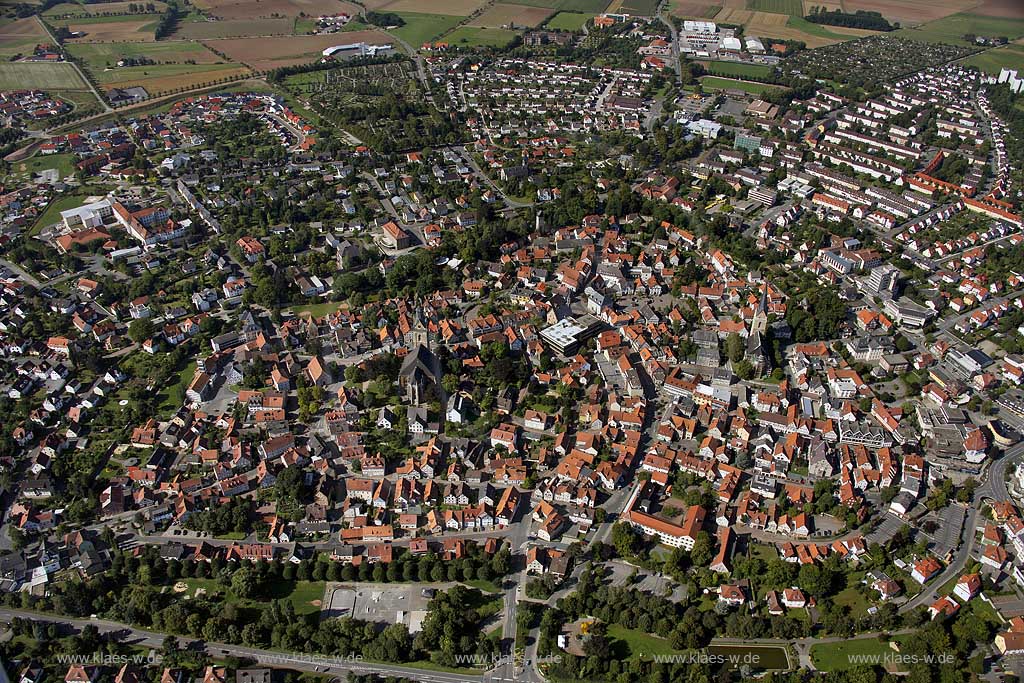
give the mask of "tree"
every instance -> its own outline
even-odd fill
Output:
[[[147,318],[140,318],[131,322],[128,329],[129,338],[136,343],[140,343],[152,337],[154,333],[154,325],[151,319]]]
[[[625,522],[617,522],[612,528],[612,542],[616,549],[617,553],[620,557],[627,558],[633,556],[639,548],[640,544],[640,540],[632,526]]]

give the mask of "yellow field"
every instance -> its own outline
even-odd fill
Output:
[[[878,12],[891,22],[899,22],[904,26],[914,26],[973,8],[979,4],[977,0],[943,0],[939,2],[932,0],[842,0],[844,10],[848,12],[863,10]],[[831,30],[835,27],[827,27]]]
[[[421,0],[387,0],[383,2],[366,2],[367,8],[390,12],[407,12],[440,14],[452,16],[467,16],[479,9],[485,4],[485,0],[431,0],[428,4]]]
[[[156,21],[151,17],[143,20],[121,21],[110,21],[104,22],[84,20],[72,20],[68,25],[68,29],[73,32],[84,32],[84,37],[70,39],[70,42],[116,42],[153,41]]]
[[[554,13],[553,9],[512,4],[500,3],[491,6],[469,24],[471,26],[498,28],[513,24],[517,27],[535,27]]]

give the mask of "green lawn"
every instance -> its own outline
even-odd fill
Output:
[[[145,14],[133,14],[106,16],[89,16],[77,18],[70,18],[64,19],[54,18],[49,21],[56,26],[67,26],[70,24],[88,24],[109,23],[128,22],[149,21],[155,26],[161,18],[161,15],[153,13]]]
[[[1011,41],[1024,35],[1024,19],[985,16],[966,13],[958,13],[912,28],[905,28],[893,33],[893,35],[928,42],[937,42],[964,45],[971,45],[962,39],[962,35],[969,34],[988,36],[1007,36]]]
[[[46,90],[87,89],[87,85],[72,64],[66,63],[18,62],[20,63],[0,63],[0,90],[10,90],[34,88]]]
[[[757,83],[747,82],[731,79],[709,76],[701,77],[700,82],[705,90],[725,90],[730,89],[739,90],[758,95],[771,90],[779,88],[775,86]]]
[[[803,16],[804,14],[801,0],[747,0],[746,8],[750,10],[796,16]]]
[[[594,17],[588,14],[571,12],[562,12],[560,11],[549,19],[546,23],[546,27],[553,30],[559,30],[576,31],[581,30],[584,25]]]
[[[266,595],[251,599],[240,599],[228,588],[223,587],[217,579],[186,578],[181,580],[189,587],[186,595],[193,596],[196,588],[204,588],[209,595],[223,595],[226,602],[239,605],[241,607],[253,606],[277,599],[290,601],[297,614],[311,614],[319,611],[325,588],[325,581],[297,581],[293,582],[281,581],[271,586]]]
[[[638,660],[656,655],[666,655],[679,654],[680,651],[673,649],[669,644],[667,640],[635,630],[626,628],[616,624],[610,624],[607,628],[609,638],[613,640],[612,648],[617,658],[624,659]]]
[[[445,37],[445,41],[456,47],[503,47],[512,41],[517,32],[504,29],[462,26]]]
[[[853,586],[849,586],[837,594],[832,600],[834,604],[848,607],[850,616],[855,619],[866,615],[868,607],[867,601],[861,593]]]
[[[895,653],[887,643],[877,638],[862,638],[833,643],[817,644],[811,647],[810,654],[815,667],[822,671],[830,671],[843,670],[871,663],[866,658],[877,658],[877,663],[881,665],[883,657],[888,653]]]
[[[758,64],[751,64],[723,61],[713,61],[704,63],[709,71],[726,76],[745,78],[751,77],[762,78],[770,76],[773,71],[772,67]]]
[[[1014,45],[1007,45],[973,55],[964,61],[964,65],[975,66],[987,74],[998,75],[1001,69],[1005,68],[1012,69],[1019,69],[1024,67],[1024,46]]]
[[[162,415],[170,415],[180,407],[185,395],[185,393],[195,374],[197,363],[193,360],[187,363],[183,369],[179,371],[176,384],[164,388],[160,394],[161,402],[157,409]]]
[[[323,303],[300,305],[302,306],[293,306],[291,309],[296,315],[309,314],[315,317],[321,317],[337,311],[342,306],[342,302],[332,302],[328,301]]]
[[[486,593],[500,593],[502,588],[491,581],[485,581],[477,579],[464,582],[468,586],[475,588]]]
[[[434,40],[458,24],[464,17],[439,14],[398,12],[406,24],[389,32],[397,36],[411,45],[413,49],[418,49],[423,43]]]
[[[87,197],[79,195],[60,196],[49,203],[46,209],[37,219],[30,233],[30,236],[38,232],[41,228],[61,221],[60,212],[78,207],[85,203]]]

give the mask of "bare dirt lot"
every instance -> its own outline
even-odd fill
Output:
[[[142,85],[151,96],[172,92],[179,89],[197,87],[225,80],[235,76],[249,74],[249,69],[243,66],[217,65],[194,65],[187,67],[178,65],[171,67],[149,67],[150,71],[127,75],[123,79],[101,86],[106,90],[116,87],[122,88]]]
[[[471,26],[494,28],[501,28],[513,24],[517,27],[535,27],[548,17],[555,12],[551,9],[512,4],[499,3],[492,6],[469,24]]]
[[[981,4],[972,10],[972,13],[988,16],[1024,19],[1024,5],[1018,0],[984,0]]]
[[[372,30],[367,30],[328,35],[304,36],[285,36],[262,38],[233,38],[203,41],[205,45],[216,51],[227,55],[229,59],[246,64],[257,70],[263,71],[281,67],[307,63],[320,59],[322,50],[335,45],[362,42],[370,44],[394,44],[393,38],[383,32]]]
[[[195,0],[194,5],[207,11],[210,15],[226,19],[247,19],[264,18],[277,16],[296,17],[303,13],[307,16],[313,17],[329,14],[345,13],[356,14],[359,8],[352,4],[339,0]]]

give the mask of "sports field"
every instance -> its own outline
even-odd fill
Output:
[[[29,88],[36,88],[44,90],[64,90],[87,89],[87,85],[82,79],[73,65],[65,62],[61,63],[22,62],[18,63],[0,63],[0,90],[9,90]]]
[[[737,90],[758,95],[768,91],[779,89],[779,86],[774,86],[763,84],[710,76],[705,76],[700,79],[701,84],[705,90]]]
[[[709,62],[701,62],[705,67],[709,71],[727,76],[733,76],[741,78],[753,77],[758,78],[764,78],[768,76],[772,73],[773,69],[769,66],[758,64],[751,64],[723,61],[711,61]]]

